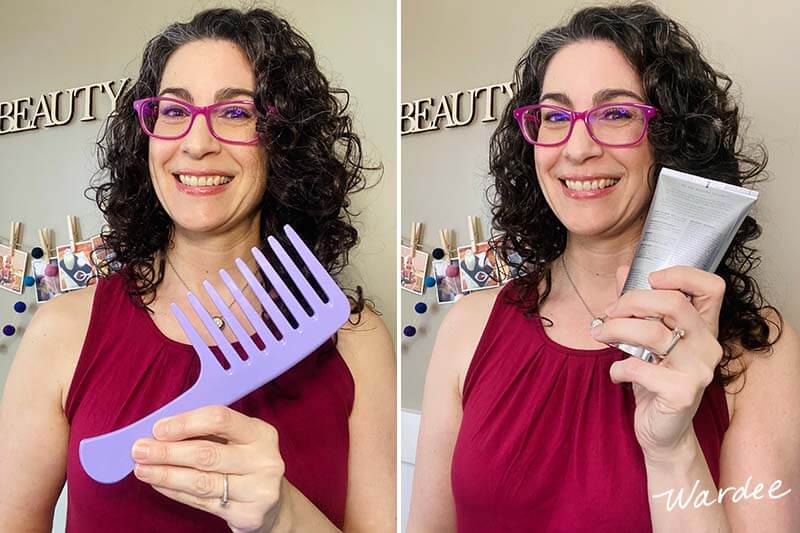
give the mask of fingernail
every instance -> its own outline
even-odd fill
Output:
[[[132,455],[134,459],[147,459],[149,452],[149,446],[142,443],[138,443],[134,446]]]
[[[137,464],[134,468],[135,474],[139,478],[145,478],[150,477],[152,473],[152,469],[150,466]]]
[[[161,420],[157,422],[153,429],[154,436],[159,437],[164,437],[169,434],[170,430],[169,418]]]

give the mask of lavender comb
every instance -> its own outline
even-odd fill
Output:
[[[159,409],[130,425],[99,436],[83,439],[79,446],[80,462],[89,476],[100,483],[111,483],[121,480],[133,470],[134,463],[130,455],[133,443],[140,438],[150,437],[153,425],[160,419],[211,404],[229,405],[272,380],[296,364],[333,336],[350,316],[350,302],[332,278],[290,226],[286,225],[283,230],[327,298],[324,302],[275,238],[267,237],[270,246],[312,311],[310,317],[258,248],[251,249],[254,258],[298,325],[294,328],[243,261],[237,257],[236,265],[281,336],[280,340],[271,332],[260,313],[254,309],[224,269],[218,273],[264,344],[264,349],[259,349],[210,283],[205,281],[204,288],[248,356],[247,362],[242,360],[194,295],[188,292],[189,302],[229,363],[230,368],[225,370],[177,305],[171,303],[171,309],[200,358],[200,374],[195,384],[179,396]]]

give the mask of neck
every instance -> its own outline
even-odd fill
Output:
[[[569,234],[563,257],[568,272],[577,289],[595,316],[602,315],[602,310],[617,298],[616,285],[616,270],[623,265],[630,265],[633,259],[635,250],[641,235],[641,225],[621,234],[604,238]],[[554,286],[558,285],[560,294],[569,299],[578,301],[578,305],[582,305],[559,260],[554,263]]]
[[[256,217],[245,226],[220,234],[213,235],[184,231],[176,227],[173,232],[171,245],[165,252],[175,272],[167,264],[164,281],[184,292],[188,289],[199,296],[203,280],[208,280],[215,286],[221,286],[218,274],[219,269],[225,269],[240,287],[244,281],[235,264],[235,258],[240,258],[252,268],[254,262],[250,249],[259,246],[259,221]]]

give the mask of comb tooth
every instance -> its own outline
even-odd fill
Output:
[[[212,368],[221,369],[219,362],[206,344],[202,339],[197,331],[177,304],[173,303],[170,306],[171,310],[176,317],[181,327],[200,358],[201,365],[201,369]]]
[[[253,251],[257,261],[288,309],[299,323],[304,321],[308,318],[308,314],[302,307],[287,286],[261,252],[257,254]],[[279,259],[289,271],[290,265],[294,267],[294,264],[274,237],[269,236],[267,240],[271,247],[275,252]]]
[[[312,309],[318,309],[324,305],[321,299],[317,293],[278,241],[269,236],[269,242],[279,259],[286,269],[290,277],[294,282],[309,305]],[[293,242],[292,242],[296,250],[298,248],[297,243]]]
[[[330,301],[332,295],[341,292],[338,286],[331,276],[291,226],[287,225],[284,226],[284,230],[288,238],[319,285]],[[314,294],[316,297],[316,290]]]
[[[229,342],[218,328],[209,314],[196,297],[190,292],[188,295],[189,302],[203,323],[206,329],[214,339],[218,347],[220,348],[232,369],[237,365],[241,365],[243,362]]]
[[[291,325],[272,299],[266,292],[263,286],[256,279],[254,275],[247,266],[241,259],[237,258],[235,263],[265,310],[280,333],[284,337],[294,331]],[[261,318],[256,319],[247,314],[255,328],[256,324],[264,324]],[[268,338],[274,338],[270,332]],[[266,342],[266,337],[261,338]]]
[[[226,323],[232,330],[236,338],[243,347],[246,353],[254,353],[258,350],[230,309],[224,302],[214,287],[207,280],[203,282],[203,286],[215,305],[222,315]],[[221,275],[225,270],[220,270]]]
[[[219,272],[223,281],[226,285],[241,309],[269,352],[276,344],[276,340],[265,324],[259,313],[255,310],[239,288],[230,276],[224,269]],[[240,340],[250,354],[250,346],[256,352],[262,351],[256,347],[239,322],[235,320],[232,324],[236,324],[240,331],[234,330],[236,337],[242,339],[246,338],[246,340]]]

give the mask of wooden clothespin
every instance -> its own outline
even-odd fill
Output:
[[[473,252],[477,254],[477,245],[479,237],[479,221],[478,217],[468,216],[468,222],[469,226],[471,247]]]
[[[415,256],[416,249],[421,239],[422,227],[422,223],[414,222],[412,225],[412,230],[410,242],[411,254],[412,260]]]
[[[68,215],[67,218],[69,235],[70,241],[71,251],[75,253],[76,249],[75,243],[78,239],[77,222],[76,217],[72,215]]]
[[[9,238],[10,255],[12,260],[19,240],[21,223],[17,222],[11,222]]]
[[[445,251],[445,255],[447,259],[448,263],[452,260],[450,251],[451,253],[452,248],[451,247],[449,238],[450,234],[450,230],[446,228],[439,230],[440,239],[442,246],[443,250]]]
[[[39,237],[42,248],[44,252],[45,261],[49,261],[51,254],[51,248],[49,238],[49,229],[41,228],[39,231]]]

